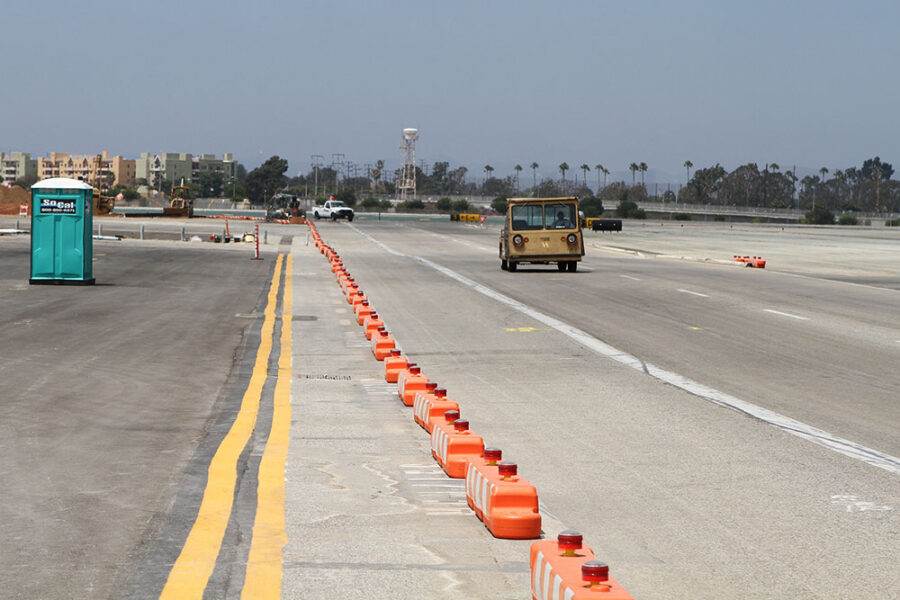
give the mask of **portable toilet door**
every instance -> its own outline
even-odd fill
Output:
[[[82,181],[66,178],[54,178],[41,181],[32,186],[31,259],[31,284],[64,284],[91,285],[95,283],[92,273],[92,220],[93,188]]]

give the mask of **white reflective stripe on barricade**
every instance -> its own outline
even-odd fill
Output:
[[[543,553],[539,551],[536,556],[534,565],[532,567],[532,593],[537,600],[571,600],[575,594],[574,590],[564,585],[561,577],[553,572],[551,564],[545,561]],[[551,585],[551,575],[552,577],[552,588]]]

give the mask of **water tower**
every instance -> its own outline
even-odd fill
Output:
[[[405,128],[403,131],[403,144],[399,147],[403,152],[404,160],[400,178],[397,187],[401,201],[405,201],[416,196],[416,174],[415,147],[418,136],[418,130],[414,128]]]

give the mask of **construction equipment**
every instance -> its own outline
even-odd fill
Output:
[[[190,187],[184,184],[184,178],[182,178],[180,185],[173,185],[169,205],[163,208],[163,216],[170,217],[184,217],[191,218],[193,215],[193,199],[191,195]]]
[[[113,211],[115,203],[115,197],[103,194],[104,181],[103,177],[102,160],[102,156],[98,153],[94,158],[93,181],[93,215],[108,215]]]

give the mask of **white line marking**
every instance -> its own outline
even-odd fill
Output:
[[[764,309],[764,311],[774,314],[799,320],[809,320],[809,318],[788,313],[778,311],[770,309]]]
[[[583,331],[474,281],[443,266],[418,256],[408,255],[395,251],[366,233],[351,225],[355,231],[395,256],[405,256],[420,262],[471,288],[476,291],[553,328],[589,349],[639,371],[724,407],[732,409],[770,424],[790,434],[822,446],[841,454],[896,474],[900,474],[900,458],[889,455],[845,439],[717,390],[672,372],[667,371],[611,346]]]
[[[705,297],[703,298],[709,297],[708,295],[688,290],[684,289],[678,289],[677,291],[679,292],[688,294],[700,297]]]
[[[621,278],[624,278],[636,281],[640,281],[640,279],[632,276],[626,275],[620,275]]]

